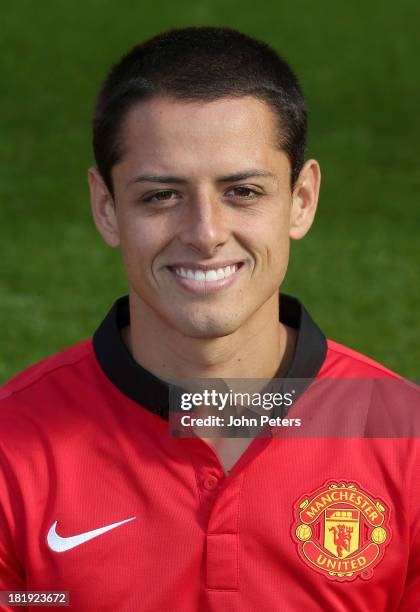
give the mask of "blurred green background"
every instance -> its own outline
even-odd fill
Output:
[[[91,162],[90,119],[96,92],[108,68],[134,44],[164,29],[193,25],[227,25],[263,39],[273,45],[295,68],[307,97],[310,113],[309,155],[320,160],[323,176],[319,213],[315,225],[305,240],[292,244],[292,258],[284,290],[301,298],[327,336],[366,354],[409,378],[419,378],[420,346],[419,318],[420,192],[419,153],[420,132],[419,39],[420,5],[416,0],[344,3],[301,1],[231,2],[223,0],[131,1],[88,0],[82,1],[46,0],[40,2],[6,0],[1,9],[0,73],[1,81],[0,118],[0,328],[1,332],[0,383],[35,361],[91,335],[116,297],[127,292],[119,252],[108,249],[97,235],[90,217],[86,171]]]

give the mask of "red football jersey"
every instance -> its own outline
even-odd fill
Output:
[[[202,438],[174,438],[168,431],[168,385],[134,362],[121,337],[120,329],[129,323],[128,298],[118,300],[92,338],[27,369],[0,390],[0,590],[30,590],[69,591],[70,608],[79,612],[226,612],[289,612],[297,610],[347,612],[417,612],[420,608],[420,458],[418,440],[404,429],[388,435],[395,422],[395,396],[386,392],[373,393],[369,379],[400,380],[395,374],[356,352],[327,340],[299,301],[281,295],[280,319],[297,330],[296,352],[286,379],[313,379],[287,414],[307,421],[309,434],[284,436],[281,428],[270,427],[270,435],[256,437],[227,474],[214,451]],[[346,392],[330,395],[328,386],[317,395],[316,381],[351,378],[359,396],[344,408]],[[374,436],[369,414],[381,420],[387,433]],[[347,438],[340,429],[345,422],[349,426]],[[411,401],[410,390],[401,413]]]

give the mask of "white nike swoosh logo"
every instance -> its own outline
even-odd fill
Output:
[[[54,522],[48,532],[47,539],[48,546],[55,552],[64,552],[78,546],[127,522],[134,520],[137,517],[133,517],[128,519],[86,532],[68,537],[61,537],[56,532],[57,521]]]

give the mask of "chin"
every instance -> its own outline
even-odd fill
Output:
[[[182,319],[178,320],[176,326],[183,335],[187,337],[199,339],[213,339],[227,336],[235,332],[240,326],[241,322],[237,319],[229,317],[211,316],[198,316],[196,314],[190,317],[182,317]]]

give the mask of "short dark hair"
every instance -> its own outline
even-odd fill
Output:
[[[307,124],[307,116],[304,97],[296,77],[288,64],[267,44],[235,30],[223,27],[190,27],[164,32],[136,46],[113,67],[101,87],[95,108],[93,126],[93,146],[97,167],[109,191],[113,194],[111,169],[122,157],[121,127],[125,116],[135,103],[158,96],[169,96],[179,100],[192,101],[197,100],[210,101],[226,97],[238,97],[252,95],[268,103],[278,118],[279,146],[287,154],[291,167],[291,188],[293,189],[305,158]]]

